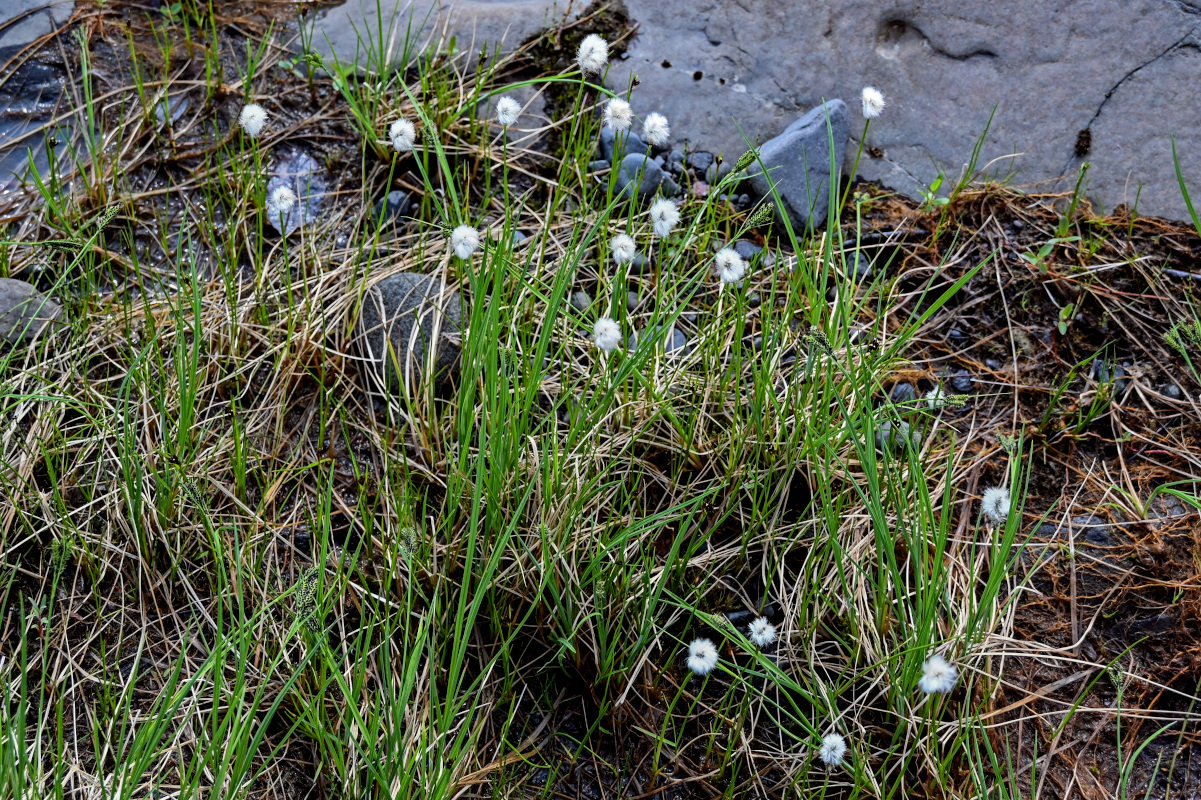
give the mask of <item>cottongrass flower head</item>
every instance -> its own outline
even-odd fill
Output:
[[[936,408],[944,403],[945,395],[941,385],[937,385],[925,394],[924,398],[931,409]]]
[[[267,199],[267,209],[272,218],[278,218],[287,215],[295,205],[298,199],[294,190],[287,186],[277,186],[269,195]]]
[[[496,106],[496,117],[499,124],[506,127],[512,125],[517,121],[521,111],[521,105],[511,97],[505,96],[499,99]]]
[[[260,134],[268,120],[268,112],[260,105],[253,103],[248,103],[242,108],[238,118],[238,124],[249,137],[254,138]]]
[[[596,34],[590,34],[582,40],[577,52],[577,62],[581,70],[585,73],[600,74],[609,60],[609,50],[607,42],[600,36]]]
[[[927,694],[942,693],[948,693],[953,689],[958,675],[956,668],[940,655],[936,654],[929,657],[923,664],[923,674],[919,682],[919,688]]]
[[[1008,489],[1001,487],[994,487],[985,490],[981,503],[984,516],[990,521],[998,525],[1005,524],[1009,515],[1011,504],[1011,497]]]
[[[687,660],[687,666],[691,671],[700,676],[706,675],[716,667],[718,660],[718,650],[712,641],[706,638],[699,638],[692,641],[689,647],[689,654]]]
[[[844,737],[837,733],[830,733],[823,737],[819,753],[820,760],[830,767],[836,767],[841,765],[848,749]]]
[[[480,247],[480,239],[479,232],[474,228],[468,225],[460,225],[453,230],[450,237],[450,242],[453,250],[460,259],[468,259]]]
[[[726,247],[718,251],[715,257],[714,270],[724,284],[728,285],[736,283],[745,275],[747,267],[746,263],[738,253],[732,247]]]
[[[885,107],[886,103],[884,95],[877,89],[871,86],[867,86],[862,89],[861,97],[862,101],[862,112],[865,119],[873,119],[880,115]]]
[[[610,241],[610,248],[614,261],[619,265],[623,265],[631,263],[634,259],[636,255],[636,244],[633,238],[626,234],[616,234]]]
[[[762,648],[774,642],[776,638],[776,628],[764,617],[758,617],[748,626],[749,637],[753,643]]]
[[[651,112],[645,119],[643,124],[644,134],[643,138],[651,145],[657,147],[663,147],[669,142],[670,134],[670,127],[667,118],[658,112]]]
[[[611,317],[601,317],[595,323],[593,329],[593,341],[599,349],[607,353],[612,352],[617,349],[621,342],[621,333],[618,325]]]
[[[619,98],[612,98],[606,103],[603,118],[604,124],[616,130],[627,130],[631,126],[633,117],[631,106],[628,102]]]
[[[408,119],[400,118],[391,123],[389,129],[389,139],[395,151],[401,153],[411,151],[414,145],[416,134],[415,126]]]
[[[661,237],[667,237],[680,221],[680,214],[679,210],[674,202],[665,198],[658,198],[651,206],[649,212],[655,234]]]

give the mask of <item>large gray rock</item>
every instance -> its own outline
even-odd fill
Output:
[[[63,310],[59,304],[43,295],[25,281],[7,278],[0,278],[0,338],[11,345],[36,337],[48,326],[61,318]]]
[[[754,0],[624,0],[637,31],[623,59],[612,61],[606,85],[624,90],[636,74],[640,82],[630,98],[637,114],[659,109],[693,148],[722,152],[729,164],[753,142],[766,140],[806,110],[834,97],[851,102],[854,139],[846,157],[848,169],[864,127],[857,96],[865,84],[883,90],[889,105],[870,127],[859,173],[916,198],[942,171],[954,182],[996,107],[977,167],[999,177],[1011,172],[1015,184],[1049,190],[1071,189],[1081,160],[1092,161],[1086,193],[1106,210],[1137,198],[1140,212],[1178,218],[1187,216],[1172,166],[1171,139],[1175,135],[1185,177],[1201,195],[1201,129],[1190,101],[1201,66],[1201,0],[908,0],[883,4],[875,0],[833,0],[820,4]],[[568,3],[545,0],[465,1],[383,0],[385,26],[394,52],[400,49],[409,10],[418,11],[417,38],[428,43],[441,23],[462,43],[504,42],[510,49],[546,21],[556,21]],[[354,60],[357,39],[352,22],[362,30],[377,28],[376,0],[354,0],[325,14],[314,35],[318,45]],[[573,14],[587,4],[575,1]]]
[[[840,171],[846,145],[850,133],[848,108],[842,100],[830,100],[811,110],[786,128],[783,133],[765,142],[760,149],[759,160],[747,171],[752,187],[760,196],[769,197],[773,184],[796,233],[824,225],[828,211],[832,164],[836,175]],[[831,142],[834,148],[832,161]],[[777,217],[781,213],[777,206]]]
[[[642,197],[653,195],[663,181],[663,171],[649,156],[631,153],[623,158],[616,175],[616,186],[621,196],[630,197],[636,194]]]
[[[18,48],[30,43],[62,27],[72,15],[74,8],[74,3],[67,0],[56,2],[47,2],[47,0],[5,0],[0,6],[0,48]]]
[[[362,355],[388,387],[395,391],[405,386],[412,391],[422,380],[427,362],[427,355],[432,342],[436,382],[444,383],[452,379],[459,360],[461,343],[462,313],[460,297],[453,289],[440,290],[440,280],[434,276],[416,273],[399,273],[383,279],[367,289],[355,330],[355,340]]]

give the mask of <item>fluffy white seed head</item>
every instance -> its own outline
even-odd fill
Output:
[[[689,654],[687,660],[687,667],[696,674],[702,676],[706,675],[716,667],[718,660],[718,651],[712,641],[706,638],[699,638],[692,641],[689,647]]]
[[[461,259],[468,259],[480,247],[480,239],[479,232],[474,228],[468,225],[460,225],[453,230],[450,237],[451,246],[457,256]]]
[[[774,642],[776,638],[776,628],[764,617],[757,617],[749,626],[748,630],[751,641],[760,647],[764,647]]]
[[[617,349],[621,342],[621,333],[618,324],[612,319],[608,317],[601,317],[595,323],[593,329],[593,341],[599,349],[605,352],[612,352]]]
[[[862,89],[861,97],[862,101],[862,111],[865,119],[872,119],[880,115],[885,107],[886,103],[884,95],[877,89],[868,85]]]
[[[607,42],[600,36],[596,34],[588,34],[581,43],[577,52],[577,62],[581,70],[585,73],[598,74],[602,72],[609,60],[609,50]]]
[[[287,215],[295,205],[298,199],[294,190],[287,186],[277,186],[269,195],[267,199],[267,210],[273,219]]]
[[[930,408],[936,408],[943,404],[945,396],[941,385],[937,385],[928,392],[924,396],[927,403]]]
[[[254,138],[260,134],[268,121],[268,112],[259,104],[249,103],[242,108],[238,118],[238,124],[249,137]]]
[[[636,244],[632,237],[626,234],[616,234],[610,241],[610,248],[613,259],[617,264],[622,265],[631,263],[634,259],[636,254]]]
[[[655,234],[661,237],[667,237],[680,221],[680,213],[674,202],[665,198],[658,198],[651,206],[649,212]]]
[[[644,134],[643,138],[651,145],[657,147],[664,147],[670,140],[670,128],[667,118],[657,112],[649,113],[643,122]]]
[[[414,145],[416,134],[415,125],[406,119],[402,118],[391,122],[389,129],[389,139],[395,151],[401,153],[411,151]]]
[[[994,487],[986,490],[983,495],[982,502],[982,511],[985,517],[991,522],[998,525],[1004,525],[1008,519],[1011,503],[1011,498],[1008,489],[1001,487]]]
[[[732,247],[727,247],[718,251],[715,257],[714,270],[724,285],[730,285],[738,282],[745,275],[747,267],[746,263],[738,253]]]
[[[836,767],[842,763],[848,749],[844,737],[837,733],[830,733],[823,737],[821,747],[819,751],[819,757],[827,766]]]
[[[613,98],[606,103],[604,113],[604,123],[615,130],[627,130],[631,125],[633,116],[631,107],[629,103],[619,98]]]
[[[506,96],[499,99],[496,106],[496,117],[498,122],[503,126],[509,126],[514,124],[517,120],[521,111],[521,107],[519,103],[511,97]]]
[[[956,668],[940,655],[935,654],[929,657],[923,664],[923,674],[919,682],[919,688],[927,694],[940,693],[948,693],[953,689],[958,675]]]

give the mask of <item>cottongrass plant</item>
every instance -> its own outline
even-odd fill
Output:
[[[821,744],[818,755],[821,761],[829,767],[835,768],[841,765],[848,750],[848,746],[844,737],[837,733],[829,733],[822,738]]]
[[[287,186],[278,186],[268,196],[266,204],[267,210],[273,219],[277,219],[286,216],[296,204],[298,198],[294,190]]]
[[[609,55],[609,48],[607,42],[600,36],[596,34],[589,34],[581,42],[577,52],[577,62],[582,72],[586,74],[600,74],[608,63]]]
[[[731,246],[719,250],[715,256],[714,271],[725,286],[735,284],[745,276],[747,268],[747,264],[739,254]]]
[[[594,323],[592,339],[597,347],[604,352],[611,353],[621,345],[621,335],[620,328],[614,319],[607,317],[601,317]]]
[[[458,257],[464,260],[468,259],[479,249],[481,241],[478,230],[469,225],[460,225],[451,232],[450,243],[453,250]]]
[[[403,153],[411,151],[414,146],[416,135],[416,129],[412,122],[401,117],[390,124],[388,134],[391,145],[396,152]]]
[[[717,648],[711,640],[706,638],[697,638],[690,643],[686,663],[688,668],[695,674],[699,676],[705,676],[716,668],[719,658]]]
[[[770,623],[765,617],[759,617],[750,623],[748,630],[750,640],[756,645],[761,648],[768,646],[773,643],[776,639],[777,634],[775,626]]]
[[[257,138],[266,126],[269,118],[268,112],[260,105],[253,103],[249,103],[244,106],[239,113],[238,124],[249,138]]]
[[[985,490],[981,503],[981,510],[987,520],[996,525],[1004,525],[1008,518],[1011,507],[1011,498],[1009,490],[1003,487],[993,487]]]
[[[499,99],[496,106],[496,118],[499,124],[505,127],[511,126],[517,122],[521,111],[521,107],[519,103],[511,97],[506,96]]]
[[[636,256],[636,244],[633,238],[626,234],[616,234],[610,241],[610,248],[614,262],[619,265],[625,265],[633,262]]]
[[[671,234],[680,221],[681,217],[679,209],[673,201],[666,198],[658,198],[652,204],[648,213],[652,221],[654,233],[660,237],[665,237]]]
[[[670,127],[667,118],[658,112],[652,112],[644,119],[644,139],[654,147],[664,147],[670,142]]]
[[[631,107],[629,103],[619,98],[612,98],[605,105],[603,118],[604,124],[615,130],[620,131],[628,130],[632,124],[633,116]]]
[[[936,654],[931,656],[923,663],[922,676],[919,681],[919,688],[927,694],[948,693],[954,688],[958,674],[956,668],[947,661],[943,656]]]
[[[862,112],[865,119],[870,120],[879,116],[883,111],[886,105],[885,96],[877,89],[870,86],[866,86],[861,91]]]

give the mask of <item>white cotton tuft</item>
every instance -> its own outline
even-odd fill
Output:
[[[657,112],[649,113],[643,123],[644,132],[643,137],[651,146],[662,147],[668,144],[670,137],[670,128],[667,118]]]
[[[668,236],[680,221],[680,213],[674,202],[665,198],[659,198],[650,206],[649,215],[652,221],[654,233],[662,238]]]
[[[623,265],[631,263],[634,259],[636,255],[636,244],[633,238],[626,234],[616,234],[610,241],[610,248],[613,259],[618,265]]]
[[[988,489],[984,492],[981,505],[984,516],[991,522],[998,525],[1004,525],[1008,519],[1011,503],[1011,497],[1008,489],[1001,487],[994,487]]]
[[[724,285],[728,285],[736,283],[744,277],[747,267],[746,263],[738,253],[732,247],[726,247],[718,251],[715,257],[714,270]]]
[[[577,62],[583,73],[598,74],[603,71],[608,62],[609,56],[609,50],[607,42],[600,36],[596,34],[588,34],[581,43],[577,52]]]
[[[696,674],[702,676],[706,675],[714,669],[718,662],[718,651],[712,641],[706,638],[697,638],[689,646],[689,654],[687,660],[687,667]]]
[[[479,232],[474,228],[468,225],[460,225],[453,230],[450,237],[451,248],[460,259],[468,259],[480,247],[480,239]]]
[[[279,186],[270,193],[267,199],[267,210],[273,219],[287,215],[295,205],[298,200],[295,191],[287,186]]]
[[[954,687],[958,674],[956,668],[940,655],[935,654],[928,658],[923,664],[923,674],[919,682],[919,688],[927,694],[940,693],[949,693]]]
[[[250,103],[243,107],[238,118],[238,124],[249,137],[254,138],[261,133],[269,118],[268,112],[258,104]]]
[[[844,737],[836,733],[830,733],[823,737],[821,747],[819,751],[819,757],[827,766],[836,767],[842,763],[848,749]]]
[[[748,627],[749,637],[753,643],[762,648],[774,642],[776,638],[776,628],[764,617],[757,617]]]
[[[595,322],[593,330],[593,341],[599,349],[607,353],[612,352],[618,348],[621,342],[621,333],[618,324],[612,319],[608,317],[601,317]]]
[[[862,111],[864,118],[870,120],[880,115],[885,107],[886,103],[884,95],[877,89],[868,85],[862,89],[861,97],[862,101]]]
[[[402,118],[392,122],[389,128],[389,138],[394,150],[400,153],[411,151],[414,146],[416,135],[415,126],[409,120]]]
[[[633,116],[631,107],[629,103],[619,98],[613,98],[606,103],[604,113],[604,123],[615,130],[628,130],[632,123]]]
[[[499,99],[496,106],[496,117],[498,122],[503,126],[508,126],[513,125],[517,121],[521,111],[521,107],[519,103],[510,97],[505,96]]]

